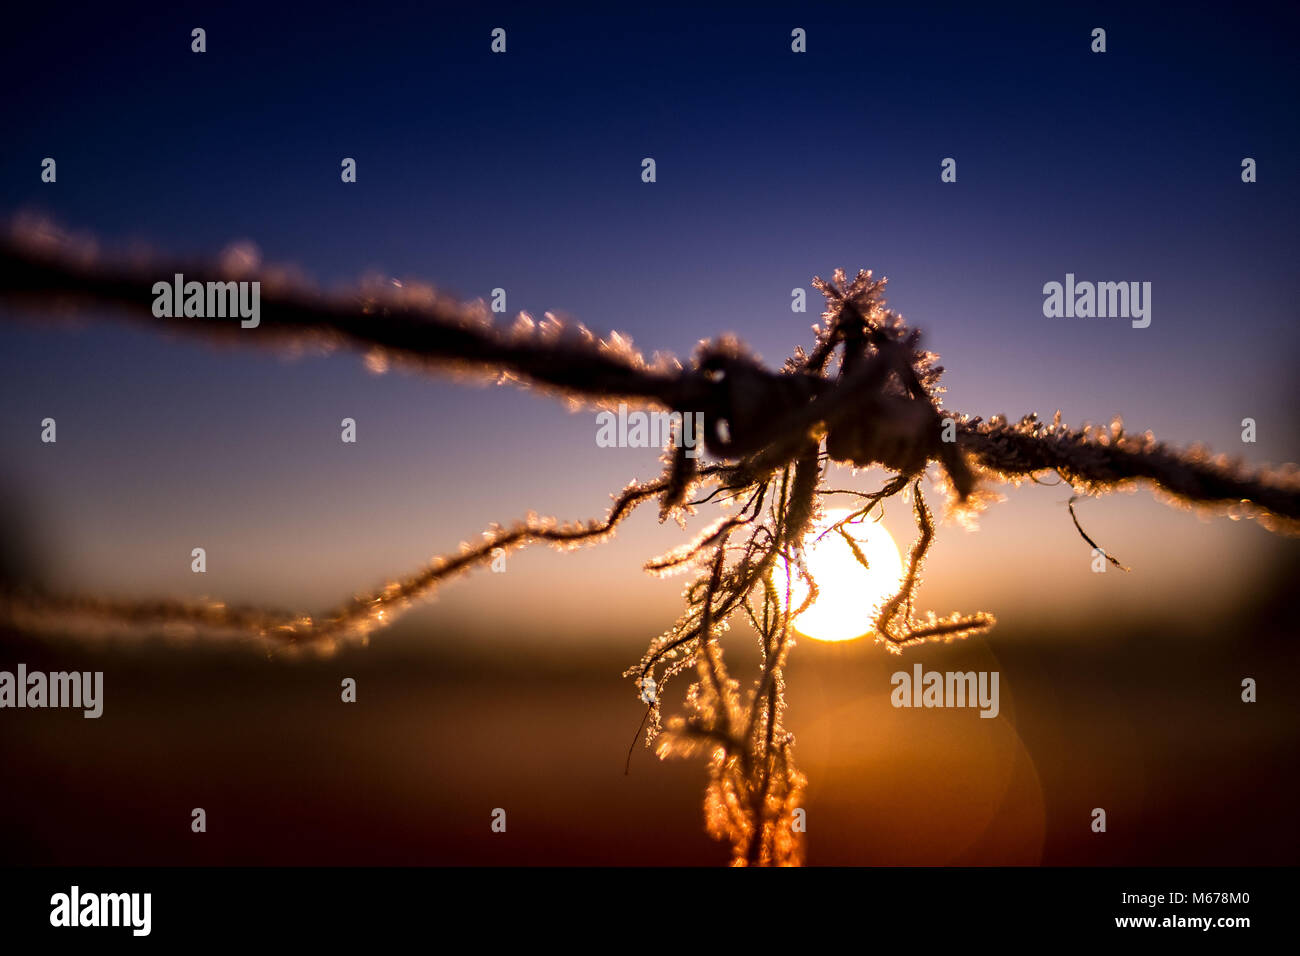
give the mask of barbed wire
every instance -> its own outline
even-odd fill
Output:
[[[880,605],[871,624],[877,640],[893,651],[917,642],[965,638],[994,626],[992,614],[915,617],[915,595],[935,527],[919,481],[935,463],[935,478],[958,513],[987,505],[986,485],[1033,480],[1052,472],[1071,486],[1070,515],[1085,542],[1100,550],[1078,523],[1074,498],[1136,483],[1149,484],[1170,502],[1255,518],[1272,530],[1293,533],[1300,527],[1300,469],[1253,469],[1201,449],[1175,450],[1146,433],[1131,436],[1117,419],[1106,429],[1075,429],[1031,414],[1017,421],[971,417],[942,408],[938,356],[921,348],[921,336],[884,305],[885,280],[866,272],[813,280],[828,302],[811,351],[797,350],[780,371],[768,370],[731,337],[702,342],[688,365],[663,355],[648,361],[616,332],[603,338],[548,314],[540,324],[521,312],[510,327],[498,327],[482,302],[464,304],[439,295],[431,286],[372,281],[345,292],[325,293],[289,271],[260,267],[247,247],[234,247],[215,262],[164,261],[147,257],[109,259],[43,223],[27,221],[0,242],[0,300],[15,319],[37,310],[123,317],[159,329],[287,351],[357,349],[373,370],[398,366],[542,389],[574,403],[600,406],[629,401],[703,419],[704,465],[677,435],[665,450],[663,475],[625,487],[604,519],[564,525],[532,514],[511,527],[492,526],[481,540],[318,617],[210,602],[113,600],[25,591],[0,592],[0,618],[24,629],[75,631],[156,627],[250,634],[288,646],[333,647],[338,638],[368,635],[447,580],[514,548],[537,542],[565,548],[604,541],[637,506],[657,499],[662,520],[685,520],[710,502],[741,503],[684,546],[646,564],[657,575],[695,569],[697,576],[684,590],[686,611],[627,672],[647,708],[643,736],[661,755],[700,754],[710,763],[705,817],[711,834],[730,843],[738,864],[798,863],[803,843],[792,823],[805,783],[792,758],[793,736],[784,728],[784,664],[792,644],[792,621],[816,599],[817,586],[804,561],[805,539],[828,495],[856,496],[859,507],[820,533],[840,533],[863,565],[867,560],[846,530],[891,496],[910,493],[918,531],[899,592]],[[178,276],[191,283],[259,281],[259,315],[254,329],[235,322],[154,314],[154,287]],[[720,636],[739,612],[759,637],[762,673],[745,695],[725,665]],[[893,475],[877,493],[822,487],[827,461],[885,468]],[[664,685],[692,666],[698,675],[686,696],[686,715],[661,721]],[[800,607],[792,607],[792,582],[800,578],[809,590]]]
[[[939,404],[937,356],[920,350],[920,337],[883,305],[884,280],[862,271],[851,283],[841,274],[814,283],[829,303],[812,353],[798,352],[779,373],[764,368],[733,338],[702,342],[690,366],[660,354],[650,363],[621,335],[599,338],[581,325],[567,324],[549,315],[539,324],[521,312],[510,327],[498,327],[483,302],[465,304],[440,295],[431,286],[372,280],[345,292],[324,293],[290,270],[260,267],[247,246],[234,246],[215,261],[162,260],[146,256],[110,258],[43,221],[17,221],[0,244],[0,297],[11,316],[54,311],[96,317],[116,315],[154,328],[283,351],[361,350],[370,368],[397,366],[539,388],[575,402],[600,406],[629,401],[703,417],[705,450],[720,462],[702,469],[678,447],[663,479],[626,488],[605,520],[566,525],[533,516],[511,527],[488,529],[482,542],[354,599],[321,618],[209,602],[108,600],[29,593],[0,595],[0,606],[11,619],[97,618],[139,625],[152,621],[255,634],[297,644],[368,632],[447,579],[504,551],[538,541],[566,547],[603,540],[636,505],[659,496],[662,518],[681,510],[688,490],[704,480],[737,492],[805,456],[811,442],[825,442],[825,458],[860,466],[879,465],[898,473],[889,495],[899,492],[932,461],[941,465],[955,504],[967,504],[980,480],[1018,481],[1054,471],[1080,494],[1094,494],[1130,483],[1147,481],[1174,502],[1226,510],[1258,519],[1271,529],[1294,533],[1300,520],[1300,475],[1294,467],[1253,470],[1200,449],[1174,450],[1149,434],[1128,435],[1117,420],[1108,430],[1074,429],[1030,415],[1014,423],[944,411]],[[241,328],[237,322],[154,314],[155,284],[179,275],[196,282],[260,281],[260,317],[256,329]],[[835,369],[831,358],[841,346],[844,353]]]

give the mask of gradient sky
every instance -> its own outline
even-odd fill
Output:
[[[1259,463],[1300,459],[1293,405],[1297,332],[1296,13],[1261,10],[1226,23],[1216,12],[1104,7],[1007,13],[747,5],[733,17],[656,3],[622,15],[416,9],[400,15],[325,3],[279,12],[260,3],[140,12],[18,10],[0,42],[0,77],[7,91],[0,159],[0,215],[38,210],[113,247],[136,241],[168,252],[210,254],[242,238],[332,287],[375,272],[426,280],[467,299],[506,287],[511,311],[564,311],[595,329],[627,331],[641,349],[688,356],[699,338],[735,331],[773,366],[810,337],[821,299],[810,289],[809,314],[790,313],[790,290],[840,266],[890,276],[890,301],[944,358],[947,406],[979,415],[1062,412],[1068,423],[1124,421],[1178,444],[1198,440]],[[597,449],[595,416],[513,390],[469,388],[396,373],[374,377],[353,354],[291,361],[253,349],[228,352],[110,322],[56,326],[0,323],[0,456],[5,494],[41,543],[38,566],[60,588],[146,595],[200,594],[319,611],[531,509],[568,518],[597,516],[626,481],[656,473],[658,450]],[[1276,553],[1262,530],[1220,519],[1207,524],[1136,494],[1082,505],[1085,527],[1136,572],[1094,576],[1056,487],[1014,491],[975,534],[941,534],[922,601],[937,609],[1073,615],[1140,606],[1156,595],[1188,614],[1211,613]],[[576,555],[522,554],[507,572],[452,584],[428,620],[469,622],[490,633],[599,637],[615,627],[652,633],[676,615],[680,582],[647,579],[639,563],[682,538],[644,513],[614,544]],[[1123,320],[1043,318],[1041,286],[1070,272],[1082,279],[1152,282],[1152,326],[1138,331]],[[907,513],[895,506],[887,521],[902,543],[911,536]],[[188,554],[206,546],[210,572],[196,584]],[[489,54],[489,31],[508,29],[508,54]],[[39,421],[58,419],[58,445],[39,443]],[[1258,419],[1258,445],[1241,445],[1240,419]],[[343,416],[358,420],[358,445],[338,441]],[[341,157],[357,158],[358,183],[339,183]],[[1088,52],[1092,27],[1108,29],[1108,53]],[[790,53],[792,27],[808,29],[808,54]],[[40,183],[42,157],[58,159],[58,183]],[[190,53],[191,27],[207,29],[208,53]],[[957,159],[958,183],[939,183],[939,162]],[[1239,181],[1244,156],[1258,160],[1259,182]],[[658,182],[640,182],[642,157],[656,158]]]

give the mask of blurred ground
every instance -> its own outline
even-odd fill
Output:
[[[3,634],[0,668],[104,670],[106,711],[98,721],[67,711],[0,711],[0,863],[33,864],[721,864],[728,855],[703,833],[700,799],[706,773],[700,763],[661,763],[639,746],[624,777],[624,755],[642,714],[630,684],[619,677],[650,636],[632,629],[596,650],[549,655],[544,638],[476,643],[439,633],[436,606],[371,641],[326,659],[268,657],[257,649],[146,642],[88,644]],[[1202,632],[1167,633],[1156,618],[1116,633],[1088,634],[1086,620],[1062,621],[1056,631],[1019,632],[1003,623],[986,642],[928,647],[898,658],[862,641],[843,646],[800,642],[787,678],[798,759],[806,774],[809,864],[1294,864],[1300,861],[1300,834],[1295,821],[1297,628],[1288,603],[1294,560],[1231,621],[1207,622]],[[971,710],[895,710],[889,704],[889,674],[918,662],[937,670],[999,669],[1002,714],[992,721]],[[1239,701],[1244,676],[1259,680],[1259,703]],[[342,678],[357,678],[358,703],[339,702]],[[489,815],[497,806],[507,810],[508,832],[492,834]],[[1108,833],[1089,831],[1092,808],[1107,809]],[[193,807],[207,810],[208,833],[189,831]],[[748,647],[737,627],[730,646]]]

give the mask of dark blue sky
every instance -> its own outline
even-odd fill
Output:
[[[1124,414],[1129,427],[1238,452],[1242,417],[1261,421],[1252,460],[1294,460],[1298,198],[1294,9],[1131,9],[1130,5],[952,10],[851,5],[640,5],[620,15],[488,6],[472,10],[224,3],[188,8],[16,11],[0,43],[5,132],[0,150],[0,214],[36,209],[112,244],[141,239],[158,249],[212,254],[234,239],[253,239],[269,261],[293,263],[328,286],[374,271],[429,280],[468,299],[505,286],[511,310],[563,310],[597,330],[626,330],[641,348],[688,355],[698,338],[735,331],[774,365],[803,342],[820,307],[792,316],[789,290],[839,266],[889,275],[892,302],[945,358],[949,406],[979,414],[1063,411],[1072,423]],[[592,421],[531,397],[365,373],[354,356],[286,363],[256,351],[228,354],[110,324],[75,331],[0,325],[0,450],[8,480],[49,519],[56,564],[117,586],[192,588],[186,559],[169,578],[170,550],[205,535],[250,548],[250,528],[278,527],[241,560],[242,576],[204,582],[250,593],[272,572],[293,579],[292,603],[329,602],[529,507],[575,516],[598,512],[607,492],[655,469],[655,453],[598,451]],[[1070,271],[1082,279],[1152,282],[1152,327],[1136,331],[1124,320],[1044,319],[1041,287]],[[343,540],[355,549],[356,561],[294,578],[292,552]],[[60,458],[34,453],[32,421],[60,415]],[[337,420],[358,418],[365,459],[338,460]],[[489,31],[507,28],[508,54],[489,53]],[[341,157],[358,159],[358,183],[339,182]],[[790,29],[808,30],[808,54],[790,53]],[[42,157],[58,159],[58,183],[39,182]],[[942,158],[957,159],[958,183],[939,183]],[[208,53],[190,53],[192,27],[207,29]],[[1258,160],[1259,182],[1239,181],[1244,156]],[[1091,54],[1090,31],[1105,27],[1109,51]],[[658,182],[640,182],[644,156],[656,158]]]

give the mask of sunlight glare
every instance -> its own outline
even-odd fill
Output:
[[[844,526],[867,560],[868,568],[863,568],[842,536],[836,531],[819,538],[823,531],[853,512],[849,508],[827,509],[806,537],[806,561],[819,590],[817,600],[793,622],[799,633],[818,640],[832,642],[851,640],[871,632],[880,605],[897,593],[904,576],[904,568],[897,546],[889,532],[875,517]],[[806,598],[809,589],[800,576],[791,579],[791,606],[798,608]]]

